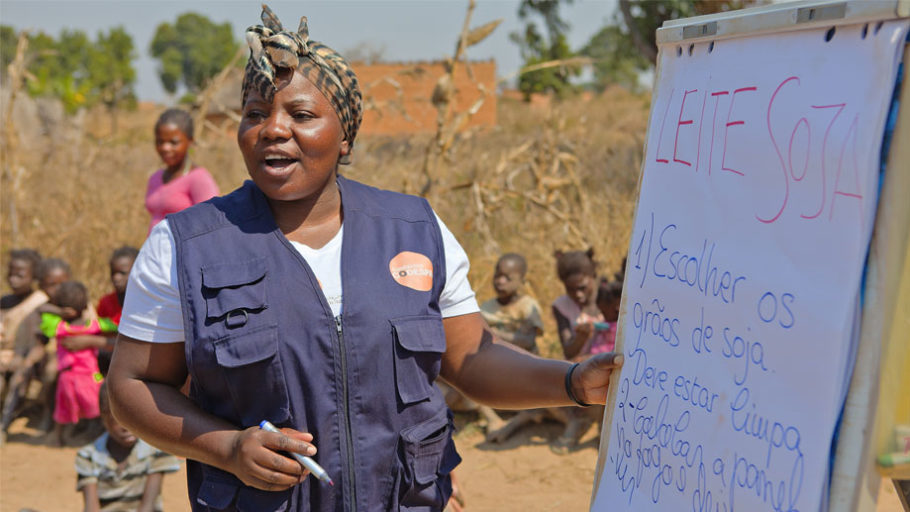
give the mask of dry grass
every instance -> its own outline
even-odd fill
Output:
[[[553,104],[548,110],[532,109],[525,104],[500,99],[498,128],[459,134],[438,168],[429,200],[464,246],[472,262],[471,280],[481,300],[491,296],[492,267],[500,252],[522,252],[529,261],[528,290],[544,307],[563,291],[555,275],[553,250],[594,247],[603,272],[616,272],[628,245],[647,117],[648,98],[616,89],[587,101],[579,99]],[[140,246],[146,236],[148,217],[143,204],[147,177],[160,165],[152,143],[152,126],[159,111],[142,110],[131,113],[119,112],[118,133],[108,133],[110,124],[104,112],[87,113],[83,118],[57,123],[44,135],[19,139],[12,171],[22,179],[16,189],[6,181],[0,193],[0,232],[3,248],[0,264],[6,265],[9,248],[34,247],[45,256],[61,257],[72,265],[75,277],[85,282],[95,298],[108,291],[107,260],[112,249],[124,244]],[[384,188],[403,191],[409,183],[419,183],[427,146],[434,136],[359,138],[352,165],[341,169],[349,177]],[[232,133],[207,132],[206,140],[194,149],[193,160],[211,170],[223,193],[237,187],[247,175]],[[2,156],[8,163],[11,155],[4,146]],[[18,126],[31,121],[17,118]]]

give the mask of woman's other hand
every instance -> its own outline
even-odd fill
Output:
[[[280,452],[296,452],[310,457],[316,453],[316,448],[311,443],[314,437],[310,434],[283,427],[280,433],[268,432],[257,427],[251,427],[245,430],[237,432],[233,442],[231,472],[245,484],[265,491],[282,491],[301,483],[310,472],[294,459]]]
[[[613,370],[620,368],[623,363],[623,357],[621,353],[609,352],[594,355],[581,362],[572,375],[571,385],[576,397],[588,404],[605,404],[609,381]]]

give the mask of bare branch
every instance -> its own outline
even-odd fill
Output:
[[[657,51],[654,46],[644,39],[642,35],[636,28],[634,18],[631,11],[631,4],[630,0],[620,0],[619,4],[622,15],[627,28],[632,36],[633,43],[642,55],[649,59],[654,64],[657,58]]]
[[[498,80],[499,83],[505,83],[515,78],[524,74],[540,70],[556,67],[583,67],[592,65],[596,60],[588,57],[578,56],[565,59],[552,60],[524,67],[511,74]]]

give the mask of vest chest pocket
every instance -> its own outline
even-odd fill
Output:
[[[430,398],[435,388],[434,381],[439,374],[442,354],[445,350],[445,336],[441,319],[434,316],[416,316],[395,319],[391,321],[395,339],[395,377],[398,397],[404,405],[420,402]]]
[[[267,294],[267,267],[264,259],[258,258],[249,261],[216,265],[202,268],[203,285],[202,292],[205,302],[207,320],[225,317],[225,322],[229,328],[244,326],[248,318],[248,312],[263,310],[268,307]]]
[[[281,423],[290,417],[288,393],[280,358],[277,325],[265,327],[220,339],[214,342],[214,349],[216,360],[224,375],[226,384],[230,392],[241,427],[248,427],[256,424],[265,419],[275,423]]]

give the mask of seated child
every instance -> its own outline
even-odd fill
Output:
[[[527,270],[527,263],[522,255],[515,253],[509,253],[500,257],[496,265],[492,283],[497,297],[484,302],[480,307],[482,315],[497,338],[536,354],[538,350],[535,338],[544,331],[538,304],[533,298],[522,293],[521,290]],[[504,423],[497,413],[490,407],[477,404],[444,384],[439,386],[444,391],[447,403],[451,409],[459,411],[478,411],[485,420],[488,434],[500,430]]]
[[[515,253],[509,253],[502,256],[496,265],[492,283],[497,297],[484,302],[480,307],[482,315],[497,337],[535,354],[539,353],[535,338],[543,333],[543,325],[538,304],[533,298],[521,292],[527,269],[525,257]]]
[[[11,375],[0,419],[0,434],[4,434],[18,413],[19,408],[31,380],[37,378],[43,383],[40,401],[42,408],[42,430],[46,430],[51,425],[51,414],[56,374],[55,358],[48,353],[47,338],[40,334],[41,308],[46,306],[48,298],[61,283],[69,279],[70,275],[69,266],[61,260],[53,258],[39,260],[34,272],[40,289],[29,296],[37,299],[29,311],[19,322],[15,335],[16,355],[9,368]],[[37,258],[37,252],[27,257],[31,259]]]
[[[557,324],[559,338],[566,359],[579,362],[594,353],[612,350],[608,328],[597,331],[597,327],[607,327],[604,316],[596,305],[598,286],[595,263],[593,259],[593,248],[586,251],[556,252],[557,273],[564,286],[566,293],[553,302],[552,311]],[[551,446],[553,452],[559,454],[568,453],[592,424],[602,418],[603,406],[595,406],[588,408],[565,407],[523,411],[511,419],[503,428],[487,437],[492,441],[503,441],[526,423],[539,422],[548,417],[566,424],[565,430]]]
[[[176,457],[160,451],[136,437],[116,421],[110,410],[106,386],[101,384],[98,400],[101,419],[106,431],[94,442],[83,447],[77,453],[75,467],[78,475],[77,490],[83,493],[85,511],[117,512],[124,511],[162,511],[161,489],[164,474],[176,472],[179,468],[179,462]]]
[[[603,348],[607,341],[607,333],[595,331],[595,323],[604,321],[604,316],[596,306],[597,286],[596,264],[593,259],[593,248],[586,251],[556,252],[557,272],[566,292],[552,303],[552,312],[556,321],[559,338],[566,359],[575,361],[583,359],[594,351],[605,352]]]
[[[101,382],[97,359],[98,348],[107,344],[106,338],[98,335],[107,332],[116,332],[116,324],[105,318],[86,320],[86,311],[88,307],[88,294],[84,285],[76,281],[66,281],[60,285],[52,299],[52,303],[62,311],[61,315],[42,313],[41,331],[46,338],[57,338],[57,368],[58,374],[53,418],[58,445],[64,445],[64,425],[74,425],[82,419],[98,418],[98,392]]]
[[[11,377],[18,367],[22,365],[22,360],[30,347],[28,336],[19,336],[20,327],[27,316],[43,303],[47,301],[47,297],[41,290],[34,290],[38,266],[41,260],[40,253],[31,249],[11,250],[6,279],[12,293],[0,297],[0,400],[4,397],[4,387],[7,377]]]
[[[138,254],[138,249],[124,245],[113,252],[109,261],[110,279],[114,290],[100,299],[97,308],[97,316],[107,318],[119,326],[129,273]],[[106,375],[110,363],[113,346],[113,337],[109,344],[99,350],[98,357],[99,368],[102,375]]]

